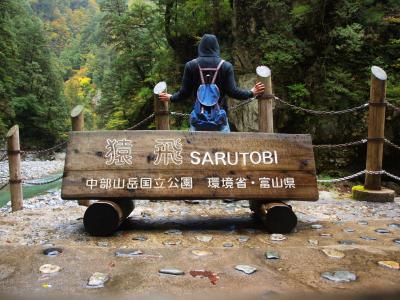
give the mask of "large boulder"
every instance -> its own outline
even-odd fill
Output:
[[[235,110],[229,109],[229,120],[233,128],[231,129],[241,132],[258,132],[258,101],[253,101],[242,106]],[[238,77],[238,86],[243,89],[251,89],[254,85],[256,81],[256,74],[245,74]],[[228,107],[232,107],[239,104],[244,100],[237,100],[230,98],[228,100]]]

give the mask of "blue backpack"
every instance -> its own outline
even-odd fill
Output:
[[[198,131],[218,131],[227,124],[227,115],[224,109],[221,109],[218,103],[220,96],[220,92],[218,87],[215,83],[218,73],[224,61],[222,59],[217,68],[202,68],[198,65],[200,74],[201,84],[197,91],[197,95],[195,104],[190,116],[190,124]],[[216,71],[211,82],[212,83],[206,83],[204,79],[203,71]]]

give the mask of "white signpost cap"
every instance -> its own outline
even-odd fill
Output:
[[[259,66],[256,68],[256,72],[258,76],[266,78],[271,76],[271,70],[266,66]]]
[[[167,87],[167,85],[165,81],[160,81],[162,82],[157,83],[154,88],[153,90],[154,94],[158,95],[165,91],[166,91]]]
[[[371,70],[374,76],[378,79],[382,81],[388,80],[387,79],[387,75],[385,71],[381,68],[377,66],[372,66]]]

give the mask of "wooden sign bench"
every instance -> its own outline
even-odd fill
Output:
[[[297,219],[290,207],[280,201],[286,200],[317,201],[318,195],[313,149],[310,135],[269,134],[265,133],[234,133],[171,131],[84,131],[70,133],[66,157],[62,187],[62,198],[66,200],[100,200],[90,205],[85,214],[84,223],[87,232],[96,235],[107,235],[113,233],[134,208],[131,199],[175,200],[180,199],[226,199],[249,200],[253,211],[264,218],[268,231],[281,232],[291,230],[297,224]]]

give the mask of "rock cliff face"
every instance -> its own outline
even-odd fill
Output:
[[[258,131],[258,101],[253,101],[248,104],[243,106],[234,111],[229,110],[229,120],[232,126],[232,130],[236,130],[240,132],[251,132]],[[238,77],[238,86],[243,89],[251,89],[256,81],[256,74],[246,74]],[[231,107],[241,103],[241,100],[237,100],[230,98],[228,100],[228,107]]]

